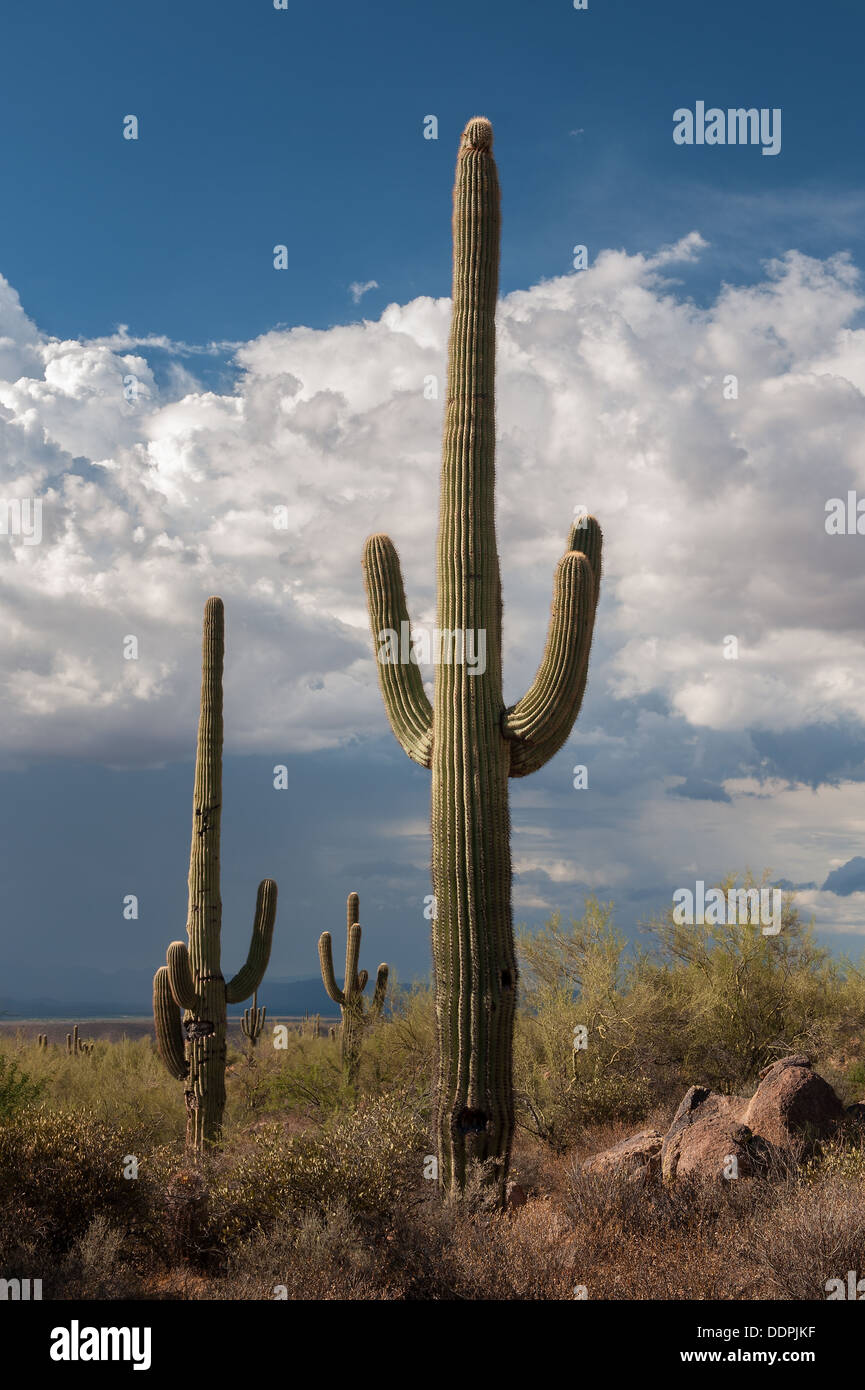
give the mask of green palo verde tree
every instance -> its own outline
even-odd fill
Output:
[[[601,573],[601,529],[592,516],[574,525],[557,569],[546,650],[534,681],[524,698],[506,709],[502,692],[501,643],[502,600],[494,518],[495,442],[495,328],[500,232],[499,189],[489,120],[476,117],[465,127],[458,156],[453,199],[453,297],[442,457],[437,573],[437,621],[439,633],[477,651],[486,633],[486,669],[441,655],[435,667],[433,705],[428,700],[417,664],[378,660],[379,681],[391,727],[409,757],[432,770],[432,867],[435,908],[432,930],[438,1057],[436,1125],[440,1186],[449,1194],[464,1188],[469,1161],[479,1161],[503,1201],[514,1125],[512,1058],[517,976],[512,920],[508,780],[540,769],[565,743],[582,702]],[[374,535],[365,543],[364,567],[371,626],[377,643],[409,621],[398,555],[387,535]]]
[[[167,951],[167,964],[156,971],[153,1002],[157,1042],[161,1056],[173,1077],[184,1081],[187,1112],[187,1146],[197,1151],[220,1140],[225,1100],[226,1004],[245,1001],[260,985],[269,960],[277,901],[277,884],[265,879],[259,886],[251,941],[246,963],[227,984],[221,970],[220,830],[222,803],[224,612],[221,598],[209,597],[204,611],[201,701],[195,771],[187,930],[188,943],[172,942]]]
[[[341,1035],[341,1054],[345,1079],[354,1085],[359,1067],[361,1042],[364,1029],[381,1014],[386,992],[389,972],[387,964],[379,964],[373,998],[367,1008],[363,996],[369,977],[367,970],[358,970],[361,933],[359,922],[359,896],[353,892],[347,899],[347,941],[344,985],[341,991],[336,983],[333,962],[330,932],[323,932],[319,941],[319,957],[323,983],[330,998],[340,1006],[342,1018]]]

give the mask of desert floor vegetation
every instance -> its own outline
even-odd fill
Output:
[[[861,1100],[865,1078],[861,1032],[865,986],[860,968],[834,960],[816,945],[789,899],[783,933],[770,938],[747,926],[691,928],[684,939],[669,918],[651,923],[639,948],[629,947],[615,930],[612,905],[590,900],[580,921],[550,920],[540,934],[520,936],[520,1002],[515,1043],[516,1133],[508,1210],[496,1210],[478,1171],[460,1202],[442,1202],[431,1174],[435,1047],[432,991],[424,984],[392,991],[389,1008],[365,1037],[356,1080],[347,1083],[337,1038],[290,1031],[278,1050],[266,1031],[256,1048],[229,1040],[224,1142],[198,1156],[186,1149],[184,1102],[149,1038],[96,1042],[91,1054],[77,1056],[19,1033],[0,1040],[0,1264],[7,1278],[39,1278],[51,1299],[571,1299],[583,1288],[591,1299],[826,1299],[825,1281],[865,1267],[865,1152],[859,1127],[852,1123],[773,1171],[738,1181],[635,1181],[626,1174],[587,1174],[582,1161],[642,1128],[666,1129],[686,1088],[695,1083],[745,1095],[754,1091],[761,1069],[791,1052],[806,1052],[846,1106]],[[589,1045],[574,1050],[575,1028],[587,1028]]]

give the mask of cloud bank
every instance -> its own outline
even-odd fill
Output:
[[[865,536],[826,534],[826,501],[865,489],[865,338],[860,273],[844,254],[821,261],[791,251],[748,287],[725,285],[707,308],[687,300],[672,275],[706,246],[696,232],[651,256],[605,251],[589,269],[511,293],[500,304],[498,344],[498,533],[504,583],[506,700],[527,687],[543,648],[553,571],[574,514],[585,506],[600,517],[606,536],[605,574],[587,704],[568,749],[603,773],[599,820],[623,817],[637,835],[648,809],[662,797],[670,827],[695,815],[756,817],[758,802],[855,788],[865,774]],[[0,535],[0,668],[4,673],[0,755],[7,763],[73,755],[132,766],[186,755],[197,698],[197,651],[202,600],[217,591],[227,605],[227,748],[232,752],[310,751],[378,738],[385,730],[366,620],[359,554],[366,534],[387,530],[401,553],[413,621],[433,625],[439,454],[450,302],[428,298],[388,305],[379,318],[318,331],[298,326],[227,346],[237,375],[230,394],[204,390],[184,367],[158,384],[147,358],[148,347],[171,348],[162,338],[136,339],[126,329],[92,342],[49,339],[29,320],[11,285],[0,279],[0,498],[42,499],[41,544]],[[527,901],[568,876],[610,887],[626,870],[607,854],[602,872],[587,854],[584,874],[553,827],[539,856],[523,855]],[[778,871],[818,882],[857,851],[846,841],[807,865],[777,864]],[[576,795],[559,776],[539,796]],[[124,638],[138,638],[138,660],[124,660]],[[521,788],[515,812],[532,806],[530,790]]]

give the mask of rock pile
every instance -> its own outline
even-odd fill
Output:
[[[813,1070],[809,1057],[794,1055],[783,1058],[761,1071],[759,1086],[752,1097],[727,1096],[693,1085],[682,1099],[666,1135],[656,1130],[644,1130],[583,1162],[583,1171],[599,1176],[620,1171],[635,1180],[682,1177],[711,1178],[751,1177],[766,1174],[774,1163],[790,1162],[815,1142],[832,1136],[845,1116],[844,1107],[831,1086]],[[848,1107],[848,1118],[855,1121],[864,1105]]]

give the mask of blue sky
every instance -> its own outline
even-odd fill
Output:
[[[257,879],[276,876],[283,902],[273,968],[278,976],[313,974],[318,931],[339,928],[347,891],[360,890],[371,961],[388,958],[404,979],[428,970],[427,779],[393,747],[380,709],[364,624],[358,558],[365,533],[387,528],[403,552],[415,612],[430,606],[438,415],[419,395],[424,373],[442,370],[450,276],[449,199],[458,134],[473,113],[492,118],[503,194],[500,495],[509,699],[520,695],[542,650],[553,565],[576,500],[600,514],[612,546],[586,706],[568,749],[513,797],[518,922],[579,911],[587,890],[615,899],[629,931],[687,882],[750,866],[802,885],[827,942],[858,954],[865,934],[865,723],[858,537],[826,538],[823,500],[865,483],[861,267],[865,263],[861,83],[865,14],[859,1],[624,4],[397,4],[272,7],[271,2],[73,6],[51,2],[4,15],[0,124],[0,472],[5,496],[45,496],[46,541],[26,554],[2,536],[0,852],[7,925],[0,940],[12,988],[61,992],[66,968],[151,970],[183,925],[200,604],[220,591],[228,609],[225,960],[242,952]],[[696,104],[782,109],[782,150],[674,145],[673,111]],[[289,538],[265,534],[259,518],[283,499],[293,510]],[[742,639],[741,681],[713,663],[728,632]],[[143,659],[133,675],[113,657],[126,632],[141,632]],[[582,801],[569,782],[574,761],[591,763],[591,794]],[[129,371],[144,383],[144,402],[130,410],[119,385]],[[720,403],[723,372],[741,377],[741,404]],[[116,902],[140,891],[141,920],[124,924]],[[290,790],[278,799],[270,772],[281,761],[291,768]],[[575,243],[588,246],[590,270],[581,278],[570,263]],[[126,115],[139,117],[139,140],[122,139]],[[288,246],[288,269],[273,269],[274,245]],[[422,138],[431,113],[440,138]]]
[[[800,251],[861,250],[861,64],[865,14],[856,0],[694,4],[687,0],[642,5],[595,0],[581,13],[562,0],[495,5],[449,0],[430,6],[395,0],[275,9],[264,0],[196,6],[153,0],[145,8],[95,1],[81,7],[50,1],[6,9],[0,112],[0,172],[7,211],[0,234],[2,268],[43,331],[61,336],[106,334],[118,323],[192,343],[248,339],[280,323],[325,327],[355,315],[347,285],[376,279],[381,287],[363,300],[365,313],[421,293],[448,294],[451,262],[439,212],[449,197],[455,141],[468,115],[481,110],[494,121],[502,182],[508,189],[502,268],[503,292],[567,271],[573,244],[647,250],[697,226],[714,246],[695,279],[697,294],[722,275],[753,276],[759,258],[782,250],[792,229]],[[682,149],[671,142],[672,112],[701,98],[722,105],[783,108],[783,148],[775,159],[730,148]],[[422,119],[431,112],[439,116],[440,140],[421,139]],[[274,275],[271,247],[288,245],[290,269]],[[122,117],[139,116],[140,140],[122,140]]]

